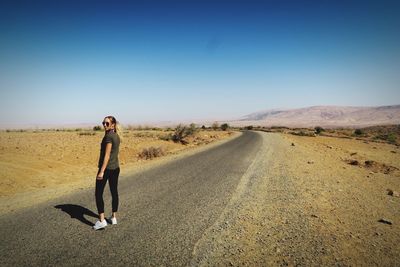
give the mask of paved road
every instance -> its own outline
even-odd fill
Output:
[[[214,223],[227,204],[241,178],[253,160],[260,148],[262,141],[260,134],[255,132],[245,132],[238,137],[223,144],[187,157],[170,162],[130,177],[122,177],[119,184],[120,202],[119,225],[109,225],[105,230],[95,231],[91,227],[97,218],[94,197],[94,190],[85,190],[47,202],[33,208],[22,210],[12,215],[0,217],[0,234],[1,238],[0,255],[1,266],[17,266],[26,265],[33,266],[84,265],[95,266],[102,265],[119,266],[123,265],[148,266],[189,266],[194,245],[201,237],[204,231]],[[111,201],[108,188],[104,193],[106,213],[110,211]]]

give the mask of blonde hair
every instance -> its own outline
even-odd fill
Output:
[[[104,117],[107,118],[111,121],[111,123],[115,124],[115,133],[119,136],[121,143],[123,139],[122,132],[123,134],[123,130],[121,124],[116,119],[114,116],[109,115],[109,116]]]

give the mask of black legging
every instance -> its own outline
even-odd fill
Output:
[[[99,214],[104,212],[104,207],[103,194],[105,186],[107,182],[107,180],[109,180],[109,184],[110,190],[112,197],[112,210],[113,212],[117,212],[119,203],[118,190],[118,179],[120,171],[120,167],[115,169],[111,170],[106,169],[104,173],[103,179],[101,180],[96,179],[96,183],[95,194],[97,209]]]

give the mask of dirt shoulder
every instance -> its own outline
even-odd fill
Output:
[[[28,131],[26,132],[0,132],[0,166],[3,170],[0,174],[0,214],[11,212],[21,208],[28,207],[53,198],[79,190],[94,187],[100,143],[104,133],[88,131],[40,131],[34,132]],[[213,146],[239,135],[239,132],[225,131],[214,131],[202,130],[188,139],[189,143],[185,145],[162,139],[171,132],[150,130],[136,131],[124,131],[124,138],[120,146],[120,153],[121,179],[133,173],[138,172],[177,158],[182,157]],[[150,147],[161,147],[164,152],[164,156],[146,160],[137,155],[144,149]]]
[[[203,265],[218,264],[236,266],[266,265],[271,266],[313,266],[328,265],[349,266],[353,265],[372,266],[399,266],[400,252],[400,198],[389,196],[386,189],[390,188],[398,192],[400,188],[400,178],[397,170],[385,174],[378,166],[391,166],[399,169],[399,153],[394,146],[383,144],[366,144],[361,141],[324,137],[305,137],[268,133],[261,133],[264,138],[264,144],[255,161],[243,178],[225,211],[214,225],[207,230],[194,248],[192,265]],[[370,159],[375,162],[375,171],[361,164],[357,166],[348,164],[347,158],[357,156],[360,163]],[[391,222],[391,226],[378,221],[383,218]]]

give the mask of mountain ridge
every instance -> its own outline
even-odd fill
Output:
[[[273,126],[300,127],[313,127],[317,126],[326,127],[364,127],[380,125],[400,124],[400,105],[374,106],[350,106],[319,105],[315,106],[291,109],[273,109],[254,112],[241,117],[236,120],[230,121],[232,125],[236,126],[253,125],[270,127]]]

